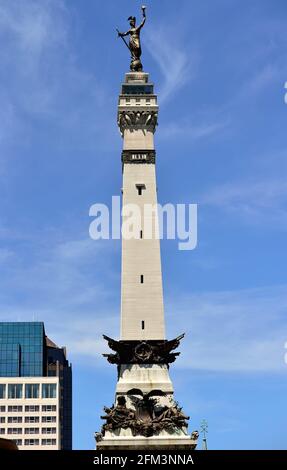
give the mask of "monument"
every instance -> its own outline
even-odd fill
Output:
[[[184,413],[174,397],[174,390],[169,374],[169,365],[175,361],[180,352],[175,352],[184,335],[168,341],[165,335],[165,331],[160,246],[160,242],[157,236],[145,237],[145,226],[140,226],[137,237],[129,239],[122,237],[121,308],[121,332],[119,341],[103,336],[113,352],[105,355],[109,363],[117,365],[118,378],[114,405],[104,408],[102,431],[95,435],[98,450],[153,449],[157,450],[174,449],[192,450],[196,447],[198,436],[197,430],[189,434],[187,430],[189,417]],[[118,113],[118,126],[123,139],[122,163],[123,179],[123,208],[130,204],[136,204],[142,215],[146,204],[157,205],[156,174],[155,170],[156,154],[154,143],[154,135],[158,121],[158,107],[153,85],[149,80],[149,74],[143,72],[141,60],[141,49],[140,34],[146,20],[145,7],[142,7],[143,17],[142,23],[136,27],[136,17],[129,17],[130,29],[125,33],[117,33],[123,39],[131,54],[130,72],[126,74],[119,98]],[[158,226],[158,214],[155,210],[150,221],[154,227]],[[125,41],[125,36],[130,36],[129,44]]]

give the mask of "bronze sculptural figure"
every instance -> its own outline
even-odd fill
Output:
[[[147,394],[138,389],[131,389],[128,393],[133,408],[128,408],[125,396],[118,396],[116,406],[109,407],[104,407],[105,415],[100,417],[107,422],[103,425],[101,433],[96,434],[97,443],[101,441],[106,432],[115,431],[119,429],[126,429],[130,428],[133,436],[141,435],[147,437],[157,434],[163,430],[170,432],[182,430],[184,433],[188,425],[189,416],[185,416],[178,404],[174,401],[170,406],[160,405],[160,397],[165,396],[165,393],[159,390],[153,390]]]
[[[130,28],[127,32],[123,33],[118,31],[118,36],[121,37],[129,49],[131,53],[131,59],[130,70],[134,72],[142,72],[143,68],[141,61],[141,56],[142,52],[141,47],[140,34],[141,30],[144,25],[146,20],[146,16],[145,9],[147,7],[142,6],[143,19],[140,25],[136,27],[136,18],[133,16],[131,16],[127,19],[130,23]],[[124,37],[130,35],[129,46],[124,39]]]

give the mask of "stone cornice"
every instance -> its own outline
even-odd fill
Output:
[[[158,122],[158,111],[150,109],[138,109],[134,110],[131,109],[127,110],[119,110],[118,115],[118,124],[122,137],[126,128],[131,130],[138,129],[144,129],[149,130],[154,133]]]

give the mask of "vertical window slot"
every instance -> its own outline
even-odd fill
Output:
[[[138,192],[139,193],[137,194],[141,196],[143,192],[144,189],[145,191],[146,187],[144,184],[136,184],[136,188]]]

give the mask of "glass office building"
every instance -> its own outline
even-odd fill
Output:
[[[22,377],[43,376],[45,373],[45,335],[44,324],[40,322],[10,322],[0,323],[0,377]]]
[[[71,366],[66,357],[66,349],[59,347],[46,336],[43,322],[2,322],[0,326],[0,436],[6,438],[12,438],[21,450],[37,449],[54,450],[72,450],[72,371]]]

